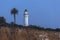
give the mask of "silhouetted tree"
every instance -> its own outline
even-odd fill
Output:
[[[15,15],[14,16],[14,25],[16,22],[16,15],[18,12],[19,11],[15,8],[14,7],[11,11],[11,14]]]
[[[0,17],[0,25],[4,25],[6,22],[5,18],[4,17]]]
[[[56,28],[56,31],[60,31],[60,28]]]

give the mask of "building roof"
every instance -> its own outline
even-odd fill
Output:
[[[27,8],[26,10],[25,8],[25,12],[28,12]]]

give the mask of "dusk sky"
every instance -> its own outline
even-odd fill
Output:
[[[24,17],[24,10],[27,9],[28,9],[29,13],[29,24],[31,25],[35,25],[47,28],[60,28],[60,0],[0,0],[0,16],[4,16],[6,20],[6,22],[10,23],[11,22],[13,21],[13,15],[11,15],[11,10],[12,8],[16,8],[18,10],[18,14],[16,16],[16,23],[19,24],[24,25],[24,19],[23,21]]]

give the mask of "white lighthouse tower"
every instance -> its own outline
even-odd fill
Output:
[[[25,9],[24,14],[24,26],[28,26],[29,25],[28,22],[28,11],[29,10]]]

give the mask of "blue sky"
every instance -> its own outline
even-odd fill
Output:
[[[13,21],[13,14],[12,16],[10,12],[12,8],[14,8],[18,9],[19,12],[18,13],[16,16],[16,23],[18,24],[22,24],[23,26],[24,22],[24,19],[23,21],[24,17],[24,10],[27,9],[28,9],[29,13],[29,24],[40,26],[50,28],[60,28],[60,0],[0,0],[0,16],[4,16],[5,17],[7,22],[9,23]]]

